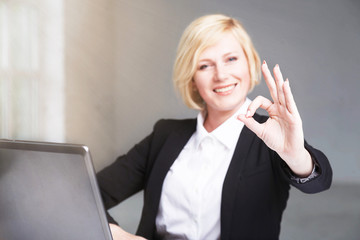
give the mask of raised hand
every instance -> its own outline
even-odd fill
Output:
[[[302,126],[302,122],[293,97],[290,87],[288,79],[284,81],[278,64],[274,67],[273,71],[275,79],[273,78],[269,69],[265,61],[262,63],[262,72],[271,95],[273,102],[266,98],[261,96],[256,97],[249,107],[246,115],[239,115],[238,118],[241,121],[260,138],[264,141],[267,146],[278,153],[281,158],[285,161],[295,174],[302,176],[307,176],[312,172],[313,164],[310,155],[304,147],[304,136]],[[259,107],[265,109],[269,114],[269,118],[266,122],[261,124],[254,120],[252,116]]]

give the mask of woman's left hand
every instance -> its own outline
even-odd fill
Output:
[[[273,71],[275,79],[273,78],[269,69],[265,61],[262,63],[262,72],[271,95],[273,102],[266,98],[261,96],[256,97],[249,107],[246,115],[239,115],[238,118],[241,121],[260,138],[264,141],[267,146],[278,153],[281,158],[285,161],[295,174],[305,177],[309,175],[313,168],[313,163],[309,154],[304,146],[304,136],[302,126],[302,122],[290,88],[288,78],[284,81],[278,64],[274,67]],[[261,124],[254,120],[252,116],[259,107],[264,109],[269,113],[269,117],[266,122]]]

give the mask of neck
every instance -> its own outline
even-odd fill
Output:
[[[209,133],[216,129],[218,127],[237,112],[245,102],[246,100],[245,98],[238,106],[229,110],[220,110],[215,108],[207,107],[206,110],[204,118],[205,118],[204,123],[204,127]]]
[[[232,116],[235,112],[235,111],[217,112],[210,112],[212,111],[205,113],[207,114],[205,118],[204,124],[204,128],[209,132],[211,132],[221,125],[223,123]]]

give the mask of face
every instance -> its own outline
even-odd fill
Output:
[[[213,114],[232,114],[236,112],[245,101],[250,85],[250,76],[248,64],[245,54],[240,44],[233,35],[232,33],[224,33],[224,36],[214,45],[207,48],[200,54],[196,72],[194,76],[194,84],[203,100],[206,102],[207,110],[208,115]]]

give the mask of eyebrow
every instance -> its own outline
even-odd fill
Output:
[[[226,53],[222,56],[224,57],[235,54],[239,54],[239,52],[237,51],[233,51]]]
[[[222,55],[222,57],[226,57],[230,55],[236,54],[240,54],[239,53],[238,51],[232,51],[228,52]],[[198,63],[199,61],[199,63],[202,62],[212,61],[212,60],[208,58],[203,58],[205,59],[199,59]]]

